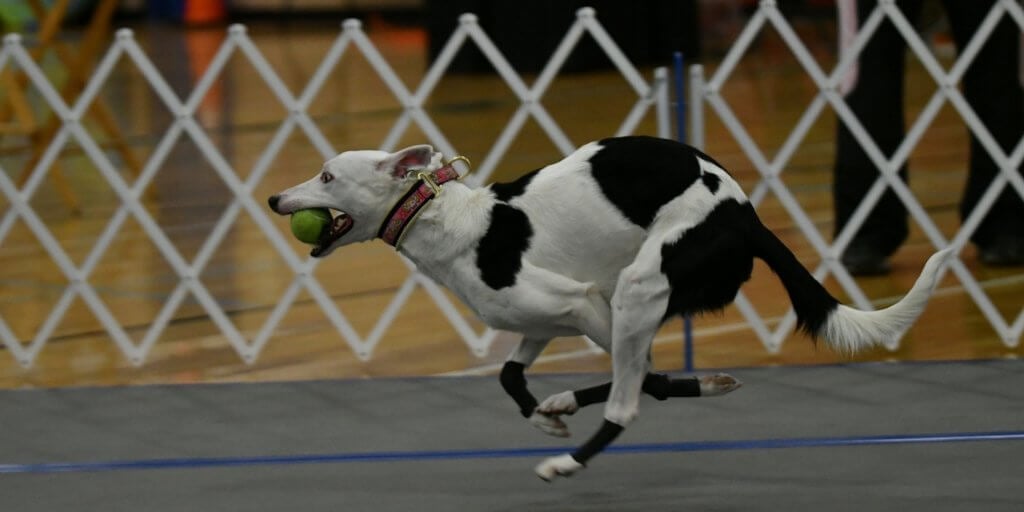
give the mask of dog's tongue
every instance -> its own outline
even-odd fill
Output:
[[[339,212],[333,219],[328,235],[334,240],[337,240],[351,229],[353,222],[350,216],[344,212]]]
[[[333,220],[329,227],[323,231],[317,243],[310,252],[311,257],[319,257],[324,251],[345,234],[353,227],[354,223],[353,219],[346,212],[339,212],[338,215],[334,216]]]

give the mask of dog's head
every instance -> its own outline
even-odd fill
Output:
[[[373,239],[389,211],[416,179],[414,171],[435,169],[441,166],[442,155],[428,145],[417,145],[392,153],[380,151],[347,151],[327,161],[316,175],[309,180],[270,197],[268,202],[272,210],[281,215],[288,215],[298,210],[312,208],[329,208],[334,218],[330,228],[325,230],[311,252],[312,257],[324,257],[340,246]]]

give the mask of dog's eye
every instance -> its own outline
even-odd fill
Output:
[[[333,175],[327,172],[323,172],[320,177],[322,183],[327,183],[333,180],[334,179]]]

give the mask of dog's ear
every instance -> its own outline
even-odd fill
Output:
[[[430,164],[434,155],[434,150],[432,146],[428,145],[417,145],[403,149],[392,154],[387,157],[379,164],[378,169],[383,172],[388,172],[397,178],[404,178],[409,172],[419,169],[426,169]]]

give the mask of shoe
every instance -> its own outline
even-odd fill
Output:
[[[983,247],[979,245],[979,259],[984,265],[999,266],[1017,266],[1024,265],[1024,237],[1008,236],[1002,236],[996,238],[993,242]]]
[[[868,245],[860,244],[851,244],[843,253],[840,260],[849,273],[854,276],[874,276],[885,275],[890,272],[891,268],[886,254]]]

